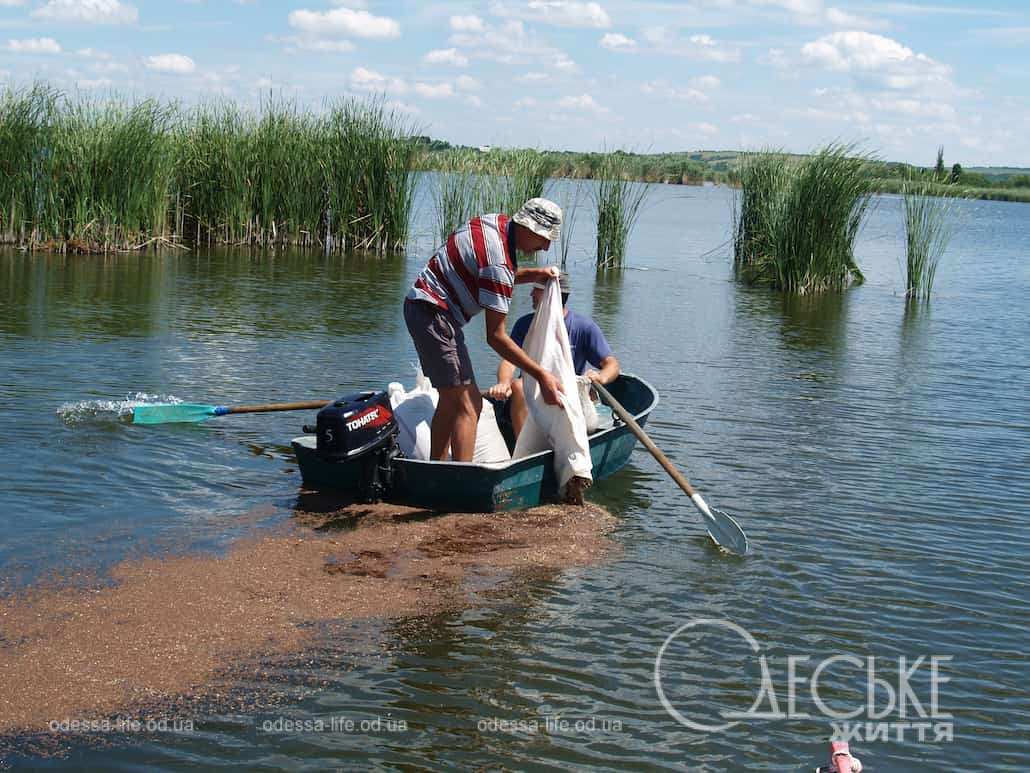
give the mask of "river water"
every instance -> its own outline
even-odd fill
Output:
[[[626,370],[647,378],[662,394],[648,431],[710,501],[736,516],[754,545],[747,559],[725,557],[705,539],[689,503],[642,448],[625,471],[591,489],[590,498],[616,514],[618,554],[595,565],[533,578],[499,600],[448,614],[351,626],[327,644],[323,660],[282,661],[257,689],[281,695],[274,707],[195,716],[195,732],[109,737],[102,748],[75,741],[56,759],[14,754],[14,766],[129,769],[237,764],[255,768],[393,767],[804,770],[825,762],[828,736],[843,727],[867,770],[1014,770],[1030,763],[1027,640],[1030,617],[1027,555],[1030,448],[1029,206],[962,201],[932,302],[909,306],[903,297],[901,199],[879,197],[856,250],[868,282],[841,294],[798,298],[743,286],[733,279],[729,256],[732,193],[724,189],[655,186],[632,240],[628,270],[598,278],[592,269],[592,212],[581,205],[569,260],[575,308],[595,315]],[[400,300],[432,246],[432,220],[423,189],[410,254],[385,258],[215,252],[89,257],[0,254],[0,582],[16,591],[68,570],[104,571],[128,557],[171,550],[214,551],[293,516],[301,483],[288,443],[306,417],[293,414],[231,417],[194,426],[134,427],[110,419],[119,402],[140,394],[222,404],[322,398],[410,377],[414,353],[401,318]],[[385,723],[359,732],[279,732],[275,720],[343,717]],[[480,384],[489,386],[495,361],[476,322],[468,335]],[[756,710],[721,732],[700,727],[730,722],[719,711],[743,711]]]

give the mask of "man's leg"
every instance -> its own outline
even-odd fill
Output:
[[[525,423],[528,413],[528,406],[525,399],[523,383],[523,378],[513,379],[511,384],[512,392],[510,398],[510,414],[515,438],[517,439]]]
[[[449,443],[453,461],[471,461],[474,455],[476,432],[482,407],[482,398],[479,393],[478,387],[474,381],[470,384],[439,388],[439,400],[431,427],[431,460],[443,460]]]

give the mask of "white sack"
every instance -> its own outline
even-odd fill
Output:
[[[552,279],[547,284],[522,347],[528,355],[556,377],[565,392],[560,397],[562,407],[548,405],[544,402],[537,381],[523,372],[523,384],[529,414],[517,441],[512,457],[518,459],[543,450],[553,449],[555,456],[555,470],[560,492],[573,476],[592,480],[592,470],[586,426],[561,303],[558,280]]]
[[[591,384],[590,380],[582,376],[577,376],[577,381],[578,391],[586,428],[588,434],[592,433],[598,429],[600,421],[596,407],[591,397]]]
[[[395,418],[399,426],[398,444],[407,458],[426,460],[430,459],[431,443],[431,424],[438,400],[438,392],[419,369],[417,373],[415,387],[407,392],[399,382],[389,384],[388,391]],[[492,404],[484,400],[483,409],[478,422],[473,463],[508,462],[511,457],[497,424]]]

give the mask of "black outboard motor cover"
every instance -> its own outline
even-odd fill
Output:
[[[330,461],[342,461],[355,458],[392,443],[398,431],[387,393],[383,391],[364,391],[340,398],[319,411],[316,422],[318,456]]]

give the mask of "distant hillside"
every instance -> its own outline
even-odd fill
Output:
[[[1025,176],[1030,175],[1030,168],[998,167],[964,167],[968,171],[981,174],[987,177],[996,179],[1002,181],[1014,176]]]

